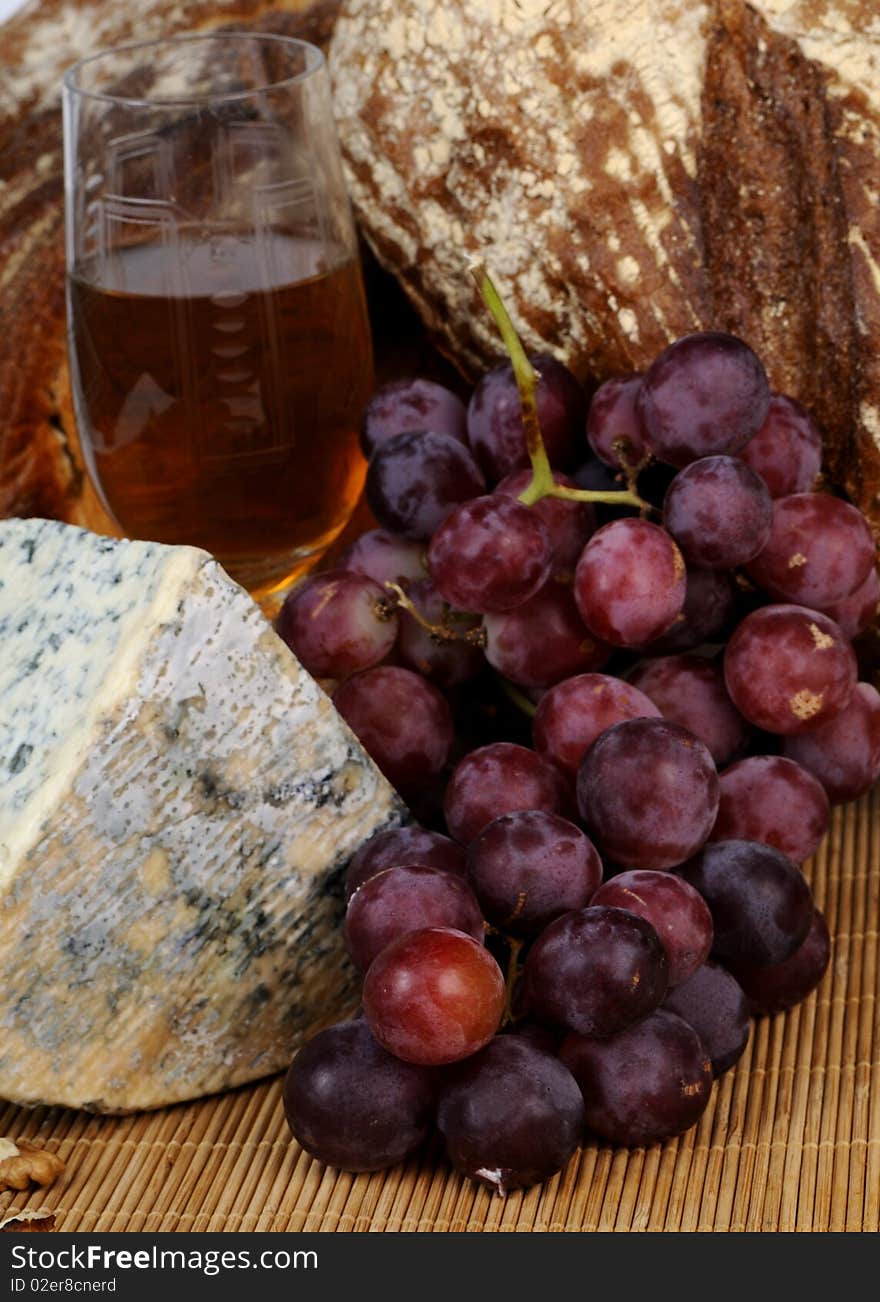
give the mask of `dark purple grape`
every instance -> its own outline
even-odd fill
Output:
[[[537,751],[574,777],[584,756],[599,735],[614,724],[637,717],[660,717],[660,711],[646,695],[627,682],[607,675],[593,673],[579,675],[561,682],[542,695],[532,725],[534,743]]]
[[[376,665],[388,654],[397,637],[398,619],[384,592],[371,578],[341,570],[331,570],[305,579],[287,596],[278,617],[276,630],[308,672],[318,677],[341,678]]]
[[[619,874],[599,887],[592,899],[593,904],[625,909],[640,916],[653,926],[666,951],[668,962],[668,980],[670,989],[687,980],[706,960],[712,947],[713,931],[712,918],[707,905],[697,891],[684,880],[668,872],[651,870],[631,870]]]
[[[557,1056],[560,1040],[560,1033],[527,1016],[510,1025],[507,1029],[507,1033],[518,1039],[524,1040],[542,1052]]]
[[[465,756],[456,767],[447,787],[444,804],[446,820],[451,836],[466,846],[492,821],[504,814],[533,809],[564,815],[568,812],[570,800],[563,778],[553,765],[528,748],[511,743],[499,742],[476,749]]]
[[[467,1058],[486,1045],[496,1033],[504,1009],[505,985],[499,965],[483,945],[464,933],[450,928],[429,928],[406,934],[386,946],[369,967],[363,990],[364,1017],[377,1041],[389,1052],[402,1059],[427,1066],[443,1065]]]
[[[768,414],[770,399],[769,384],[761,362],[748,346],[735,336],[714,332],[691,334],[668,346],[656,359],[644,376],[636,407],[646,442],[658,460],[680,467],[705,456],[737,453],[762,426]]]
[[[763,965],[780,962],[789,957],[804,940],[812,919],[813,905],[810,889],[803,875],[794,863],[774,847],[743,840],[731,840],[708,844],[702,852],[677,869],[677,873],[697,889],[706,901],[712,914],[714,930],[713,955],[727,966],[746,964]]]
[[[577,787],[579,811],[598,850],[620,865],[631,868],[669,868],[684,861],[705,843],[717,815],[719,788],[715,767],[708,749],[682,727],[660,719],[643,718],[620,722],[602,733],[585,756],[579,771]]]
[[[349,900],[344,925],[347,948],[354,964],[362,973],[367,971],[374,958],[392,941],[411,932],[430,927],[450,927],[463,932],[484,943],[484,928],[480,907],[471,888],[462,876],[423,866],[403,866],[383,870],[360,887]]]
[[[832,719],[849,703],[855,689],[857,669],[855,656],[847,639],[833,622],[819,612],[792,605],[769,605],[752,612],[741,622],[728,643],[723,661],[726,687],[740,713],[760,729],[784,735],[811,731]]]
[[[696,1032],[676,1014],[660,1008],[638,1024],[607,1039],[590,1039],[577,1034],[567,1036],[559,1055],[577,1081],[584,1098],[587,1129],[611,1143],[634,1147],[646,1147],[687,1131],[698,1121],[711,1098],[712,1072],[708,1055]]]
[[[333,697],[335,706],[370,756],[392,784],[403,793],[418,789],[440,773],[446,763],[453,740],[453,722],[448,704],[438,690],[417,674],[403,668],[385,666],[354,676],[337,689]]]
[[[590,503],[545,496],[529,508],[538,515],[548,532],[552,549],[552,567],[554,572],[573,570],[584,546],[596,527],[595,511]],[[525,469],[506,476],[493,491],[516,499],[530,484],[533,478],[531,469]],[[557,485],[576,488],[574,479],[555,471],[552,478]]]
[[[726,456],[711,456],[692,462],[676,475],[665,497],[663,509],[663,525],[678,544],[688,564],[708,569],[730,569],[743,565],[758,555],[769,539],[773,512],[772,500],[763,480],[740,459]]]
[[[604,526],[588,541],[578,563],[575,578],[575,599],[584,623],[598,637],[615,646],[639,646],[660,636],[682,612],[686,589],[685,565],[680,552],[669,534],[657,526],[641,519],[621,519]]]
[[[450,1072],[438,1098],[437,1125],[444,1138],[449,1159],[457,1170],[502,1195],[546,1180],[564,1167],[580,1142],[583,1126],[583,1103],[580,1091],[570,1072],[558,1059],[518,1036],[498,1036],[477,1055]]]
[[[829,721],[803,734],[785,738],[783,745],[784,754],[814,775],[823,786],[832,804],[853,800],[867,792],[880,776],[880,696],[871,684],[858,683],[848,705]]]
[[[365,1020],[355,1020],[330,1027],[312,1038],[297,1054],[285,1080],[284,1109],[293,1136],[310,1155],[327,1164],[351,1172],[377,1171],[401,1161],[427,1138],[431,1125],[434,1101],[434,1079],[431,1072],[390,1055],[376,1043]]]
[[[772,497],[779,498],[795,493],[808,492],[814,488],[821,468],[822,452],[822,436],[818,426],[806,408],[794,399],[774,392],[771,396],[767,416],[763,424],[738,455],[764,480]]]
[[[399,628],[397,646],[399,656],[406,666],[428,678],[443,690],[474,678],[486,664],[480,646],[464,639],[465,633],[480,626],[479,616],[452,612],[429,579],[409,584],[408,595],[422,617],[433,625],[447,627],[458,635],[455,640],[443,641],[426,628],[403,607],[398,612]]]
[[[749,1005],[741,987],[734,977],[722,966],[711,962],[705,964],[683,984],[670,991],[663,1003],[663,1008],[679,1016],[694,1029],[710,1058],[714,1077],[719,1077],[735,1064],[745,1051],[751,1030]]]
[[[537,937],[528,953],[524,969],[530,1010],[541,1021],[585,1035],[601,1037],[615,1034],[647,1016],[659,1005],[668,988],[668,962],[665,950],[654,928],[641,917],[619,908],[591,906],[556,919]]]
[[[799,947],[789,958],[778,964],[759,967],[737,967],[736,975],[754,1015],[771,1015],[793,1007],[807,997],[820,983],[830,963],[831,940],[825,919],[819,910],[815,910],[811,925],[806,937]]]
[[[638,373],[610,378],[596,390],[591,401],[587,421],[587,438],[594,453],[604,464],[617,470],[622,468],[620,453],[624,456],[627,467],[636,467],[644,458],[647,451],[641,426],[636,413],[636,401],[641,388],[642,376]]]
[[[602,668],[611,655],[611,648],[587,630],[582,621],[570,585],[551,578],[534,596],[513,610],[484,616],[485,658],[500,673],[515,684],[526,687],[548,687],[574,675]]]
[[[425,550],[422,544],[397,537],[379,528],[362,533],[347,549],[339,559],[338,568],[363,575],[371,579],[383,588],[387,582],[393,582],[407,589],[412,582],[425,579],[427,573]]]
[[[609,493],[618,493],[626,489],[626,482],[622,472],[613,470],[597,458],[591,456],[573,472],[571,478],[576,487],[596,492]],[[603,525],[619,518],[635,517],[639,516],[639,509],[634,506],[597,502],[593,507],[598,525]]]
[[[465,444],[467,440],[465,404],[453,393],[439,384],[418,378],[391,381],[375,392],[365,408],[361,431],[361,445],[365,456],[369,459],[378,447],[383,445],[398,434],[415,431],[430,431],[451,436]]]
[[[535,934],[564,913],[586,907],[601,881],[603,864],[587,837],[572,822],[538,809],[505,814],[489,823],[471,844],[468,851],[468,871],[471,883],[488,922],[505,931],[519,935]]]
[[[629,682],[652,700],[664,718],[685,728],[706,745],[718,767],[728,763],[745,750],[753,733],[753,729],[734,706],[727,692],[722,671],[709,659],[691,654],[648,659],[640,663],[628,675]]]
[[[846,637],[853,639],[868,629],[876,620],[880,611],[880,578],[876,569],[872,566],[867,578],[851,595],[825,608],[823,612],[839,626]]]
[[[512,609],[526,601],[543,586],[550,574],[553,551],[549,536],[536,512],[503,494],[475,498],[458,507],[448,515],[431,540],[428,557],[430,575],[439,593],[453,607],[460,610],[492,613]]]
[[[797,864],[802,863],[816,852],[828,829],[830,813],[828,797],[818,780],[806,769],[789,759],[779,756],[753,756],[733,764],[719,775],[720,799],[718,815],[710,837],[711,841],[741,840],[761,842],[773,846]]]
[[[685,601],[681,613],[664,633],[643,649],[649,654],[657,655],[694,649],[704,643],[720,640],[725,633],[734,615],[736,606],[736,589],[732,576],[722,571],[689,567],[687,572]]]
[[[868,522],[856,508],[838,498],[822,493],[800,493],[777,500],[774,504],[771,532],[765,546],[746,568],[751,579],[775,599],[818,609],[823,609],[849,596],[865,582],[875,562],[875,545]]]
[[[466,859],[464,849],[449,838],[417,826],[406,826],[376,833],[360,847],[350,861],[346,875],[346,892],[347,898],[373,876],[387,868],[414,865],[430,867],[464,876],[466,872]]]
[[[373,513],[384,528],[409,539],[427,540],[454,507],[482,493],[485,487],[482,476],[467,447],[450,435],[423,431],[398,434],[379,447],[371,458],[366,478],[366,498]]]
[[[511,363],[505,362],[488,372],[479,382],[471,398],[467,413],[467,426],[470,445],[488,481],[496,482],[512,472],[527,466],[529,461],[523,429],[519,394]],[[538,418],[543,439],[551,465],[556,469],[565,470],[571,467],[578,457],[587,408],[586,395],[568,368],[548,354],[534,354],[529,358],[539,377],[536,394]]]

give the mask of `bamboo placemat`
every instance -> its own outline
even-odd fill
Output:
[[[539,1188],[500,1199],[452,1174],[436,1147],[389,1173],[355,1177],[320,1167],[290,1141],[281,1109],[279,1079],[195,1104],[129,1118],[111,1119],[55,1109],[24,1110],[0,1104],[0,1134],[34,1139],[64,1157],[68,1170],[60,1182],[41,1194],[0,1196],[0,1218],[20,1206],[54,1210],[59,1231],[571,1231],[582,1230],[693,1231],[877,1231],[880,1226],[880,1026],[878,1022],[878,919],[880,915],[880,791],[856,805],[836,812],[825,845],[807,870],[834,937],[832,967],[819,991],[795,1011],[757,1023],[749,1048],[735,1071],[723,1078],[697,1130],[662,1146],[630,1152],[588,1144],[563,1173]]]

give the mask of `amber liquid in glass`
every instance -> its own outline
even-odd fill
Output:
[[[233,235],[177,239],[173,258],[161,244],[142,244],[117,250],[98,267],[86,267],[69,279],[68,315],[77,420],[89,469],[107,508],[129,536],[199,546],[213,553],[236,579],[258,596],[283,588],[344,528],[362,488],[365,466],[358,448],[357,426],[372,383],[370,337],[358,260],[336,257],[321,244],[274,232],[259,243]]]

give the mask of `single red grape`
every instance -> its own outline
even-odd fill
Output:
[[[382,588],[388,582],[394,582],[406,589],[415,581],[424,579],[427,575],[425,550],[422,544],[398,537],[381,529],[374,529],[361,534],[346,550],[337,562],[340,569],[363,575],[373,580]]]
[[[451,436],[463,443],[467,441],[465,405],[454,393],[438,384],[422,378],[396,380],[384,385],[374,393],[365,408],[361,431],[361,446],[367,459],[382,445],[398,434],[415,431],[430,431]]]
[[[717,815],[719,788],[715,767],[708,749],[685,729],[661,719],[644,718],[620,722],[602,733],[585,756],[578,774],[577,790],[580,813],[597,848],[616,863],[631,868],[669,868],[684,861],[705,843]]]
[[[677,474],[665,496],[662,523],[678,544],[688,564],[705,568],[731,569],[743,565],[758,555],[769,539],[773,512],[772,498],[760,477],[740,459],[727,456],[711,456],[692,462]]]
[[[441,772],[447,760],[453,739],[453,722],[448,704],[438,690],[417,674],[399,667],[383,666],[350,678],[334,693],[333,700],[337,709],[370,756],[392,784],[403,792],[417,789]]]
[[[754,731],[733,704],[726,689],[722,671],[708,658],[692,655],[679,655],[648,659],[640,663],[628,674],[628,681],[654,702],[663,717],[685,728],[706,745],[717,766],[729,763],[745,750]]]
[[[681,613],[666,631],[644,648],[647,654],[656,655],[689,650],[706,643],[721,640],[734,615],[736,604],[736,588],[732,578],[727,572],[689,567],[687,572],[685,600]]]
[[[602,1037],[612,1035],[647,1016],[659,1005],[668,988],[668,962],[665,950],[653,926],[634,913],[618,908],[592,906],[564,915],[548,925],[531,946],[524,966],[530,1011],[541,1021],[585,1035]]]
[[[611,378],[598,387],[590,403],[586,427],[589,444],[596,456],[606,465],[618,470],[622,468],[621,452],[628,467],[634,467],[643,461],[647,451],[643,432],[636,411],[636,402],[641,388],[642,376],[637,373]]]
[[[433,868],[413,865],[384,869],[361,886],[350,898],[346,912],[344,929],[347,947],[354,964],[362,972],[366,972],[375,957],[391,942],[401,936],[429,927],[449,927],[466,933],[482,944],[485,938],[481,910],[473,891],[462,876]]]
[[[600,734],[613,724],[637,717],[660,717],[660,710],[645,694],[626,681],[605,675],[592,673],[579,675],[555,685],[541,697],[532,725],[534,743],[537,751],[574,777],[586,752]]]
[[[625,909],[640,916],[653,926],[666,951],[669,966],[668,977],[670,989],[689,979],[706,960],[712,947],[713,929],[711,913],[704,900],[690,884],[669,872],[652,870],[632,870],[621,873],[600,886],[593,897],[592,904]]]
[[[720,799],[718,815],[709,841],[743,840],[761,842],[775,847],[797,864],[802,863],[816,852],[828,829],[830,813],[828,797],[818,780],[806,769],[789,759],[779,756],[753,756],[733,764],[719,775]]]
[[[449,838],[417,826],[405,826],[378,832],[362,845],[351,859],[346,874],[346,895],[349,896],[373,876],[387,868],[414,865],[431,867],[465,876],[467,869],[464,849]]]
[[[305,579],[287,596],[278,617],[277,631],[307,670],[317,677],[341,678],[377,664],[390,650],[397,636],[398,621],[384,591],[373,581],[361,575],[339,570],[332,570]]]
[[[298,1053],[286,1077],[284,1089],[285,1114],[294,1137],[310,1155],[327,1164],[351,1172],[372,1172],[402,1161],[429,1136],[434,1102],[434,1078],[430,1070],[394,1058],[377,1044],[363,1019],[331,1026],[311,1039]]]
[[[511,363],[506,361],[484,375],[473,392],[467,411],[468,437],[476,458],[490,482],[496,482],[512,472],[528,465],[528,456],[522,422],[520,398]],[[551,465],[564,471],[576,462],[586,414],[587,402],[583,390],[568,368],[548,354],[535,354],[529,358],[539,377],[536,392],[537,413],[543,439]]]
[[[696,1032],[683,1019],[661,1008],[640,1023],[606,1039],[592,1039],[575,1033],[566,1037],[559,1055],[579,1083],[585,1104],[585,1116],[587,1128],[610,1143],[643,1148],[682,1133],[696,1124],[709,1102],[712,1084],[712,1070],[708,1055]]]
[[[639,518],[617,520],[599,529],[588,542],[577,565],[575,580],[575,599],[584,623],[598,637],[615,646],[638,646],[660,636],[682,612],[686,589],[685,564],[678,548],[669,534],[657,526]]]
[[[502,494],[474,498],[452,511],[433,535],[428,552],[429,572],[438,592],[453,607],[460,610],[490,613],[512,609],[526,601],[543,586],[550,574],[552,549],[549,536],[537,513]]]
[[[791,494],[811,491],[815,485],[821,468],[822,452],[822,437],[820,429],[806,408],[795,399],[774,392],[771,396],[766,419],[761,427],[738,454],[765,482],[773,498],[780,498]]]
[[[470,880],[488,922],[512,934],[535,934],[563,913],[586,907],[602,879],[602,864],[597,852],[583,832],[572,823],[556,815],[539,810],[527,810],[504,815],[489,823],[471,844],[468,851],[468,871]]]
[[[716,332],[691,334],[671,344],[658,356],[644,376],[636,407],[647,444],[658,460],[680,467],[709,454],[732,454],[741,450],[762,426],[768,414],[770,399],[769,385],[762,363],[746,344],[734,336]]]
[[[799,493],[774,502],[772,526],[768,540],[759,554],[746,566],[749,577],[773,598],[822,610],[849,596],[865,582],[875,561],[875,546],[872,533],[864,516],[854,507],[838,498],[822,493]]]
[[[370,509],[384,528],[409,539],[427,540],[454,507],[475,497],[484,490],[483,478],[467,447],[450,435],[420,430],[396,435],[378,448],[372,456],[367,473],[365,492]]]
[[[573,570],[584,546],[596,527],[595,511],[590,503],[547,496],[534,503],[530,508],[539,516],[549,535],[552,551],[552,567],[554,572]],[[504,478],[493,491],[517,499],[533,480],[531,468],[518,471]],[[553,472],[553,480],[558,486],[576,487],[574,480],[559,472]]]
[[[777,964],[757,967],[737,966],[736,975],[754,1015],[770,1015],[789,1009],[802,1001],[819,985],[829,965],[831,950],[831,941],[827,925],[821,912],[815,909],[810,928],[805,939],[789,958]]]
[[[499,965],[483,946],[467,934],[448,928],[430,928],[406,934],[384,948],[371,965],[364,982],[363,1003],[365,1018],[380,1046],[401,1059],[427,1066],[455,1062],[479,1051],[497,1032],[504,1006],[505,983]]]
[[[728,643],[724,658],[725,685],[734,703],[747,720],[767,731],[785,735],[810,731],[829,721],[849,703],[856,685],[856,661],[851,646],[836,624],[821,613],[793,605],[770,605],[752,612],[741,622]]]
[[[739,982],[720,964],[710,962],[705,964],[684,983],[669,992],[662,1007],[682,1018],[698,1035],[711,1060],[713,1075],[717,1078],[731,1068],[741,1057],[747,1045],[751,1029],[749,1004]]]
[[[485,658],[500,673],[514,683],[526,687],[547,687],[573,675],[602,668],[611,655],[611,648],[587,630],[582,621],[570,585],[551,578],[534,596],[513,610],[484,616]]]
[[[831,803],[836,804],[855,799],[868,791],[880,775],[880,696],[871,684],[858,683],[849,702],[835,717],[806,733],[784,738],[783,753],[812,773],[824,787]]]
[[[534,809],[564,815],[568,812],[570,800],[563,778],[553,765],[527,747],[499,741],[477,749],[465,756],[456,767],[447,787],[444,804],[446,820],[451,835],[465,846],[474,840],[488,823],[506,813]]]

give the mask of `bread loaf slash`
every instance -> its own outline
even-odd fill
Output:
[[[766,361],[773,385],[812,406],[825,428],[828,469],[880,526],[880,278],[880,10],[866,0],[558,0],[345,0],[330,49],[338,114],[354,200],[362,227],[383,263],[395,271],[442,349],[474,374],[499,356],[498,339],[465,272],[468,255],[486,256],[529,346],[552,349],[586,379],[641,368],[672,338],[699,328],[722,327],[743,336]]]

